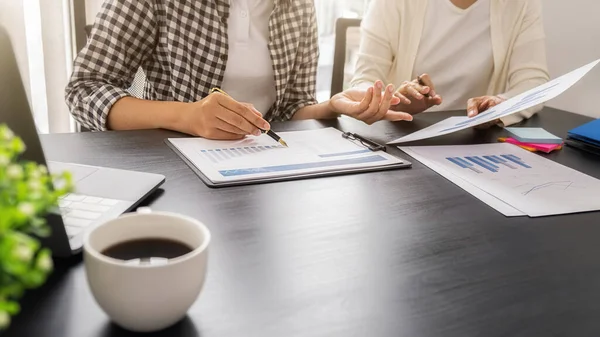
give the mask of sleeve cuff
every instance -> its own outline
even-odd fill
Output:
[[[515,113],[510,115],[500,118],[500,127],[504,127],[512,125],[519,123],[524,120],[523,116],[519,113]]]
[[[282,114],[280,115],[279,119],[280,121],[284,121],[291,120],[294,116],[300,109],[305,107],[308,106],[317,104],[317,100],[304,100],[300,101],[297,101],[290,104],[285,107]]]
[[[85,126],[89,127],[92,131],[107,131],[107,121],[108,115],[113,105],[121,98],[131,96],[131,94],[125,90],[120,88],[114,87],[107,88],[105,87],[98,93],[89,97],[88,100],[88,110],[84,112],[85,116],[84,121]]]

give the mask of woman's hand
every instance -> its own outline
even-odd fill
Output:
[[[481,97],[470,98],[467,104],[467,113],[468,117],[475,117],[480,113],[485,111],[492,107],[493,107],[505,101],[502,97],[496,96],[479,96]]]
[[[402,102],[410,102],[405,96],[395,94],[394,85],[389,85],[384,89],[382,81],[377,81],[374,85],[366,90],[354,88],[347,90],[332,97],[329,103],[331,110],[337,113],[346,115],[362,121],[370,125],[378,121],[383,120],[397,121],[402,120],[412,121],[413,117],[409,114],[392,110],[389,108]]]
[[[270,125],[262,116],[251,104],[241,103],[228,96],[221,93],[212,93],[200,101],[186,104],[185,109],[181,110],[181,126],[178,131],[210,139],[229,140],[240,139],[248,135],[261,135],[261,129],[269,129]]]
[[[506,100],[498,96],[479,96],[481,97],[470,98],[467,104],[467,115],[471,118],[476,116],[480,113],[485,111],[505,101]],[[480,129],[487,129],[498,124],[501,121],[497,119],[492,121],[482,124],[476,126],[473,128]]]
[[[435,105],[440,105],[442,102],[442,98],[435,91],[434,85],[429,75],[423,74],[416,79],[403,82],[395,94],[409,99],[408,101],[404,101],[399,104],[392,106],[392,109],[396,111],[402,111],[412,115],[420,113],[430,108]]]

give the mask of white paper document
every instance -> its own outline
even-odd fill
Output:
[[[512,98],[472,118],[466,117],[451,117],[431,126],[390,142],[387,144],[395,144],[420,140],[448,134],[489,122],[524,110],[546,102],[560,95],[576,83],[597,65],[600,61],[599,59],[573,71],[537,87]]]
[[[507,143],[454,146],[437,146],[399,147],[408,154],[416,154],[415,158],[439,173],[454,182],[458,179],[463,180],[459,185],[479,199],[505,214],[519,215],[515,210],[533,217],[583,212],[600,210],[600,180],[594,178]],[[477,192],[473,192],[474,187],[511,206],[514,210],[502,206],[499,202]],[[464,184],[469,184],[466,189]]]
[[[214,183],[258,180],[268,178],[292,176],[300,176],[333,171],[337,172],[352,171],[377,167],[396,166],[404,164],[402,160],[383,151],[373,152],[361,144],[342,137],[342,132],[334,128],[327,128],[315,130],[284,132],[278,133],[290,147],[283,146],[265,134],[257,137],[250,136],[238,141],[209,140],[202,138],[171,138],[167,140],[192,164]]]
[[[468,181],[446,169],[441,165],[432,160],[430,160],[409,148],[410,147],[401,147],[401,150],[433,170],[461,188],[507,217],[524,216],[528,215],[519,210],[472,184]]]

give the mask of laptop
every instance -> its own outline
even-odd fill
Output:
[[[44,153],[17,64],[12,44],[4,27],[0,26],[0,124],[7,124],[10,129],[26,143],[26,150],[21,158],[47,166],[51,173],[59,173],[66,170],[72,174],[74,185],[73,193],[63,196],[54,211],[47,215],[47,220],[52,232],[49,237],[40,239],[44,245],[52,250],[53,256],[60,257],[68,257],[81,252],[83,235],[85,231],[133,209],[143,200],[157,189],[165,180],[164,175],[68,163],[47,161]]]

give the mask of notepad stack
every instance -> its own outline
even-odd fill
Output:
[[[563,139],[550,133],[542,128],[509,127],[505,129],[514,137],[510,138],[500,138],[499,141],[513,144],[532,152],[540,151],[542,152],[549,153],[556,150],[561,150],[563,143]]]
[[[600,155],[600,119],[598,119],[580,126],[568,132],[568,136],[566,142],[566,144],[572,147],[580,149],[590,153]]]

